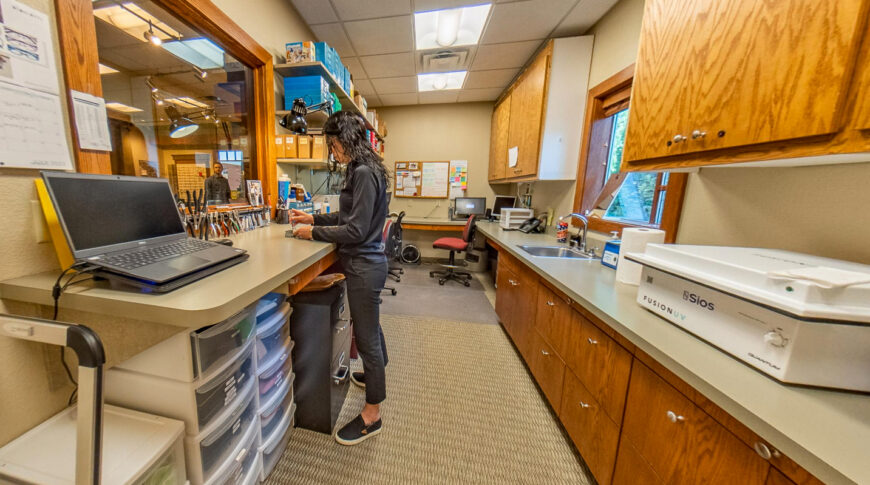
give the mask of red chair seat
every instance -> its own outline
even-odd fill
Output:
[[[456,251],[463,251],[467,249],[469,243],[459,238],[449,237],[443,237],[435,240],[433,244],[433,248],[440,249],[444,249]]]

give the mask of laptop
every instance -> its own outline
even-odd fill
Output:
[[[82,174],[42,171],[42,177],[72,253],[77,262],[86,262],[99,267],[97,275],[155,292],[169,291],[246,260],[248,256],[245,250],[189,237],[177,208],[168,180],[156,178]]]

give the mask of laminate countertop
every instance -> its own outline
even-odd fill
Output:
[[[197,328],[219,322],[233,315],[260,297],[286,283],[301,272],[336,249],[333,244],[284,237],[290,225],[272,225],[231,237],[235,247],[247,250],[250,256],[248,260],[191,284],[165,294],[146,294],[135,289],[125,290],[108,288],[108,282],[88,283],[69,287],[60,299],[62,307],[97,313],[128,316],[140,320],[158,322],[182,327]],[[0,298],[52,306],[51,290],[60,271],[51,271],[0,282]]]
[[[600,260],[586,261],[534,257],[519,249],[519,244],[555,245],[553,235],[529,235],[514,231],[504,231],[495,223],[477,223],[477,230],[496,243],[637,346],[781,451],[826,483],[847,483],[870,484],[870,395],[790,386],[778,382],[644,309],[636,303],[637,287],[615,282],[615,271],[601,265]]]

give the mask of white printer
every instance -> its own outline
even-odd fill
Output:
[[[728,247],[649,244],[644,254],[630,253],[625,257],[644,266],[637,298],[640,305],[761,371],[785,383],[870,392],[870,266],[779,250]]]
[[[500,222],[499,220],[500,227],[506,230],[516,230],[527,220],[534,217],[534,213],[531,209],[517,208],[503,208],[501,211]]]

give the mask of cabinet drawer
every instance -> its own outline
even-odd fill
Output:
[[[764,484],[770,465],[712,418],[640,362],[634,362],[623,430],[623,441],[629,440],[649,465],[666,484],[720,483],[725,484]]]
[[[565,366],[561,359],[540,335],[537,331],[531,331],[530,355],[529,362],[532,373],[557,415],[561,404],[561,398]]]
[[[606,414],[592,395],[571,371],[565,371],[564,384],[560,415],[560,419],[578,450],[598,482],[602,484],[609,484],[616,459],[619,436],[619,427]]]
[[[589,321],[578,315],[577,318],[583,320],[580,332],[581,336],[578,347],[575,352],[579,354],[580,365],[576,368],[572,367],[588,389],[610,417],[617,423],[621,422],[627,392],[632,361],[632,355]]]
[[[252,305],[234,316],[219,324],[203,328],[191,333],[191,343],[193,351],[193,363],[198,376],[206,374],[218,364],[225,361],[238,351],[248,340],[252,336],[256,323],[255,306]]]
[[[581,335],[579,317],[571,308],[568,302],[545,286],[541,284],[538,288],[537,301],[536,328],[569,367],[576,367],[578,356],[578,351]]]
[[[620,442],[618,455],[611,485],[635,485],[639,484],[650,485],[665,485],[661,479],[628,440],[624,439]]]

